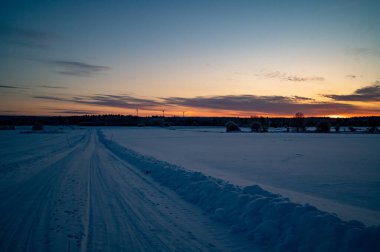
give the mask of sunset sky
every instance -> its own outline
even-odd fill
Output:
[[[139,110],[139,115],[161,115],[164,109],[167,116],[196,116],[290,116],[301,110],[306,116],[333,116],[380,115],[380,0],[277,1],[271,0],[220,0],[186,1],[132,0],[128,1],[32,0],[6,0],[1,2],[0,15],[0,115],[66,115],[111,113],[134,114]]]

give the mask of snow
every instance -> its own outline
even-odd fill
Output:
[[[156,181],[178,193],[181,197],[205,210],[213,219],[229,226],[232,233],[238,233],[252,241],[255,245],[259,245],[267,251],[378,251],[380,247],[380,226],[365,227],[360,221],[343,221],[334,215],[320,210],[312,206],[294,203],[280,195],[269,192],[256,185],[244,187],[237,186],[199,172],[191,171],[157,159],[141,155],[134,151],[125,148],[101,135],[101,141],[114,153],[121,158],[126,160],[136,167],[143,170],[149,169],[151,175]]]
[[[198,171],[211,176],[222,179],[236,185],[247,186],[254,184],[262,186],[266,189],[286,196],[297,202],[312,204],[323,210],[336,213],[345,220],[356,219],[368,224],[380,224],[380,159],[378,152],[380,148],[380,135],[366,134],[332,134],[272,133],[223,133],[222,128],[188,128],[172,130],[157,128],[108,128],[103,130],[104,134],[110,139],[127,148],[147,156],[166,161],[189,170]]]
[[[231,234],[226,226],[211,220],[198,208],[184,201],[176,194],[167,188],[160,186],[144,173],[140,172],[126,161],[122,160],[100,142],[97,130],[87,129],[66,131],[56,134],[48,133],[19,134],[18,131],[0,132],[0,251],[240,251],[255,250],[255,245],[236,234]]]
[[[239,133],[228,134],[210,130],[139,128],[87,128],[83,129],[65,129],[59,133],[43,133],[21,134],[17,131],[0,132],[0,251],[290,251],[380,251],[380,226],[362,225],[363,211],[378,214],[375,183],[379,180],[376,171],[379,159],[374,153],[379,144],[378,135],[362,135],[356,134],[343,137],[333,134],[261,134]],[[311,197],[336,211],[351,207],[354,220],[348,221],[309,204],[301,204],[284,196],[289,195],[308,201]],[[321,192],[326,183],[334,184]],[[351,192],[362,187],[363,192]],[[363,197],[363,202],[358,200],[358,195]],[[265,188],[259,184],[268,184]],[[330,148],[323,148],[327,143]],[[321,182],[324,186],[316,187]]]

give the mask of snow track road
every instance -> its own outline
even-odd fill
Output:
[[[113,153],[101,143],[95,130],[82,131],[81,136],[69,134],[55,137],[55,149],[49,143],[39,146],[38,154],[45,154],[22,160],[23,151],[18,151],[27,145],[20,142],[20,146],[7,151],[5,156],[13,156],[8,164],[2,152],[0,168],[0,251],[243,251],[252,250],[251,244],[233,234],[222,224],[213,221],[203,214],[201,210],[181,199],[178,195],[154,182],[149,175],[141,172]],[[14,162],[18,154],[21,161],[16,166]]]

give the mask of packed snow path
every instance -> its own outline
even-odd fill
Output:
[[[179,198],[177,194],[153,182],[148,174],[143,173],[119,158],[110,151],[99,141],[97,133],[91,129],[78,135],[45,137],[46,143],[38,146],[37,150],[31,146],[21,145],[16,148],[7,149],[2,145],[0,189],[0,251],[235,251],[245,251],[254,249],[244,239],[230,233],[224,225],[211,220],[197,208]],[[28,152],[30,157],[25,157]]]

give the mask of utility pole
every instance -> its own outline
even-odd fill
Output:
[[[186,111],[181,112],[183,113],[183,119],[185,117],[185,113]]]
[[[162,110],[163,116],[164,118],[165,116],[165,110]]]
[[[139,116],[139,110],[140,109],[136,108],[136,114],[138,118]]]

